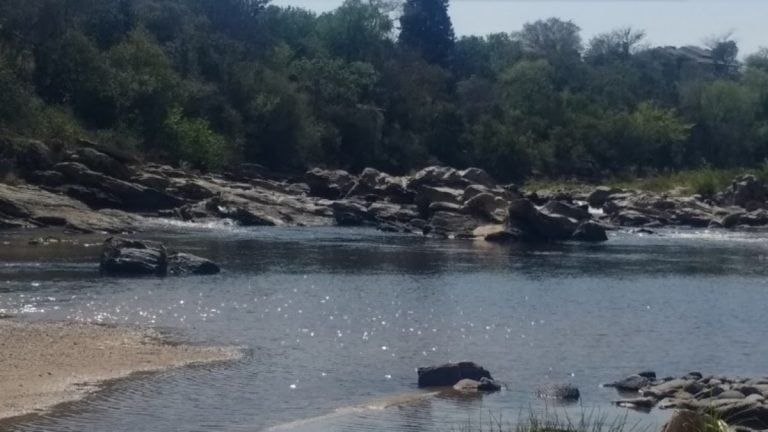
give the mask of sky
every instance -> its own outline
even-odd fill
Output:
[[[768,0],[536,0],[450,0],[450,13],[457,35],[481,35],[497,32],[512,32],[521,29],[524,23],[554,16],[566,20],[571,20],[582,28],[582,36],[585,41],[596,34],[627,26],[647,31],[646,43],[653,45],[703,45],[706,39],[732,33],[732,37],[738,44],[742,56],[755,52],[761,47],[768,47]],[[272,0],[272,4],[297,6],[320,12],[332,10],[341,4],[343,0]]]

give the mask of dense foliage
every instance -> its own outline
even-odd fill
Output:
[[[131,147],[151,159],[215,170],[231,162],[250,161],[278,170],[300,169],[313,164],[357,170],[370,166],[399,173],[436,162],[458,166],[479,165],[503,180],[514,180],[530,175],[598,177],[624,172],[639,174],[704,166],[727,167],[757,164],[768,158],[768,51],[758,52],[740,64],[736,43],[727,39],[713,40],[709,47],[649,47],[643,43],[643,32],[625,28],[582,42],[578,25],[555,18],[529,23],[517,32],[455,38],[447,12],[448,0],[348,0],[335,11],[318,15],[302,9],[269,6],[266,0],[2,0],[0,6],[0,127],[5,133],[69,140],[85,134],[116,146]]]

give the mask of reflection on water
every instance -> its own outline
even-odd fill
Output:
[[[609,405],[616,393],[598,385],[641,369],[654,369],[664,376],[695,370],[719,374],[761,375],[768,347],[760,342],[767,329],[761,299],[766,289],[766,235],[757,233],[664,232],[662,236],[614,235],[609,243],[597,245],[521,246],[504,247],[468,241],[433,241],[417,237],[386,235],[367,230],[206,228],[174,227],[175,232],[158,231],[151,236],[183,250],[209,257],[221,263],[225,272],[213,277],[120,279],[102,278],[96,267],[100,237],[78,239],[81,245],[25,246],[30,233],[6,235],[0,253],[0,313],[18,314],[26,319],[61,320],[149,325],[195,343],[224,343],[248,347],[248,355],[237,363],[164,372],[149,379],[125,381],[65,410],[14,427],[13,431],[257,431],[265,429],[307,431],[353,431],[370,430],[445,431],[492,414],[511,419],[544,406],[533,397],[537,387],[551,383],[573,383],[582,390],[581,406],[558,407],[573,416],[595,409],[613,416],[626,413]],[[509,386],[505,391],[476,399],[423,394],[415,386],[415,367],[465,359],[478,361]],[[663,414],[631,415],[652,426],[662,421]],[[416,399],[401,404],[403,394]]]

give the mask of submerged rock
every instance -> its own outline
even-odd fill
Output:
[[[577,401],[580,397],[580,390],[571,384],[557,384],[543,387],[537,390],[537,397],[543,399],[553,399],[565,401]]]
[[[623,391],[638,391],[643,388],[649,385],[651,381],[646,377],[637,374],[635,375],[631,375],[620,380],[610,383],[603,385],[606,387],[612,387],[618,390]]]

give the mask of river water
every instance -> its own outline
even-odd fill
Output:
[[[666,413],[637,414],[610,406],[617,393],[599,385],[641,370],[651,369],[662,375],[679,375],[695,370],[708,374],[766,376],[768,321],[766,317],[768,234],[715,231],[662,231],[662,236],[613,233],[609,242],[600,245],[498,246],[472,241],[444,241],[350,229],[243,229],[234,227],[181,225],[161,228],[145,236],[218,261],[225,271],[214,277],[114,279],[100,277],[96,266],[100,238],[81,238],[81,245],[23,246],[33,233],[7,233],[0,237],[0,312],[16,314],[23,320],[67,320],[152,326],[183,342],[241,346],[245,357],[233,363],[185,368],[119,382],[85,400],[10,428],[13,432],[168,431],[455,431],[468,424],[502,417],[505,423],[541,410],[574,419],[582,415],[622,420],[655,431]],[[470,359],[483,365],[507,387],[500,393],[473,398],[431,396],[417,389],[415,367]],[[563,406],[536,400],[535,389],[551,383],[571,383],[581,388],[581,403]]]

